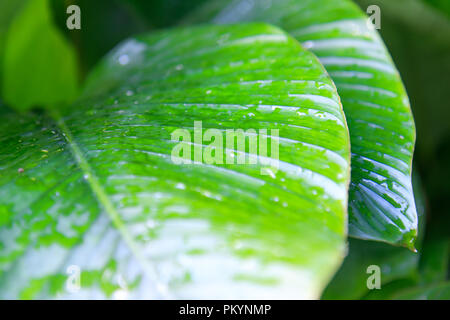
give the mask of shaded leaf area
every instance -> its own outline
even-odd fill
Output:
[[[50,297],[105,298],[316,298],[342,261],[346,233],[347,189],[349,181],[349,139],[344,116],[335,87],[316,57],[300,47],[296,41],[275,27],[261,24],[238,26],[211,26],[169,31],[130,39],[109,54],[90,77],[82,99],[63,115],[15,115],[3,109],[0,144],[0,191],[2,220],[0,230],[0,298],[46,298]],[[174,130],[182,128],[193,134],[194,121],[202,121],[203,128],[256,130],[258,138],[264,137],[270,144],[275,138],[270,130],[279,129],[279,168],[261,162],[251,165],[204,163],[177,165],[170,159],[174,148],[181,144],[172,137]],[[235,158],[243,154],[261,161],[264,157],[247,149],[239,151],[232,146],[223,153]],[[81,290],[74,290],[72,273],[78,267],[80,272]],[[190,145],[187,140],[182,143],[206,153],[209,140]]]
[[[99,60],[120,42],[132,35],[154,29],[151,25],[147,24],[140,14],[129,5],[127,0],[72,0],[68,1],[54,0],[50,0],[52,11],[56,24],[60,30],[76,49],[82,78],[84,79]],[[81,17],[80,15],[81,29],[68,29],[66,23],[70,15],[65,12],[69,5],[76,5],[80,7]]]
[[[129,5],[138,13],[143,17],[148,24],[156,28],[163,28],[168,27],[176,23],[188,13],[203,3],[207,2],[207,0],[192,0],[188,1],[182,0],[155,0],[151,1],[131,0],[119,0]]]
[[[446,282],[447,283],[443,283],[423,288],[420,287],[403,291],[392,296],[392,299],[399,300],[450,300],[450,283]]]
[[[450,2],[449,2],[445,0],[422,0],[426,3],[432,6],[444,14],[446,14],[449,18],[450,16]]]
[[[439,288],[441,284],[448,280],[449,243],[448,239],[444,240],[432,236],[425,239],[424,243],[420,251],[420,258],[414,272],[408,272],[409,268],[405,268],[406,272],[398,274],[395,280],[383,283],[380,290],[371,290],[362,298],[368,300],[394,299],[398,296],[402,296],[411,292],[415,294],[409,299],[448,299],[445,295],[439,296],[434,294],[429,296],[429,292],[438,292],[440,291],[429,290],[434,287]]]
[[[6,36],[8,30],[12,20],[19,11],[23,7],[24,3],[23,1],[9,0],[5,0],[0,3],[0,98],[1,96],[2,87],[3,71],[3,57],[5,48]]]
[[[332,300],[360,299],[370,292],[367,283],[368,279],[372,273],[367,271],[370,266],[376,266],[380,267],[381,289],[385,291],[385,285],[389,284],[400,279],[408,279],[408,285],[417,283],[418,272],[417,268],[419,259],[419,255],[404,248],[397,248],[384,243],[369,242],[357,239],[351,239],[349,242],[349,254],[344,261],[342,266],[324,292],[322,298]],[[375,288],[373,291],[378,293]]]
[[[426,237],[422,254],[419,268],[421,276],[421,284],[431,284],[441,282],[448,280],[448,275],[450,256],[450,240],[447,236],[443,236],[434,228],[429,230]]]
[[[68,1],[50,0],[53,14],[59,28],[70,42],[76,47],[78,55],[82,78],[85,78],[98,61],[121,41],[136,34],[169,27],[176,23],[177,21],[206,0],[154,0],[150,1],[144,0],[72,0]],[[69,30],[66,25],[68,17],[66,10],[69,5],[76,5],[80,7],[81,13],[81,29]]]
[[[212,4],[208,4],[191,14],[184,22],[212,21],[218,23],[232,23],[244,21],[262,21],[272,23],[284,29],[301,42],[303,46],[316,54],[336,84],[348,122],[352,148],[352,178],[349,196],[349,234],[358,238],[376,240],[413,248],[417,230],[417,216],[411,182],[411,167],[415,138],[414,124],[407,96],[398,73],[385,47],[376,31],[368,27],[365,16],[356,5],[350,1],[320,0],[243,1],[219,0]]]

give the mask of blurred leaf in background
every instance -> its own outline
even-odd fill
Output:
[[[442,283],[426,287],[424,288],[420,287],[408,289],[403,290],[393,295],[389,298],[396,300],[450,300],[450,282],[444,282]]]
[[[434,232],[433,225],[428,229],[422,252],[419,268],[421,280],[420,280],[421,284],[429,284],[438,283],[446,280],[449,266],[449,257],[450,239],[439,232]]]
[[[416,284],[417,275],[418,254],[410,251],[404,248],[400,248],[384,243],[354,239],[350,239],[349,244],[349,253],[344,262],[341,268],[327,287],[322,297],[324,299],[360,299],[370,292],[367,286],[367,280],[370,275],[367,271],[367,268],[372,265],[379,266],[381,271],[381,285],[382,289],[390,282],[399,279],[407,279],[412,278],[411,283]]]
[[[209,1],[207,0],[153,0],[149,1],[135,0],[122,0],[123,3],[129,3],[144,18],[147,24],[154,28],[163,28],[168,27],[177,23],[188,13],[197,8],[202,4]]]
[[[450,1],[448,0],[423,0],[426,2],[430,5],[441,11],[446,14],[450,17]]]
[[[149,1],[131,0],[51,0],[53,10],[58,26],[73,43],[77,50],[81,67],[81,73],[83,78],[87,75],[88,71],[109,51],[121,41],[133,35],[147,31],[168,27],[174,24],[187,13],[206,0],[194,0],[190,1],[178,0],[153,0]],[[81,30],[68,30],[66,26],[66,8],[71,4],[79,5],[81,12]]]
[[[58,27],[73,44],[76,49],[80,66],[81,77],[84,79],[88,71],[94,66],[97,61],[122,40],[134,34],[143,32],[148,29],[138,13],[132,10],[123,1],[111,0],[79,0],[73,1],[51,0],[52,10]],[[66,12],[66,8],[72,4],[80,6],[81,16],[81,30],[75,29],[69,30],[66,25],[66,21],[69,15]]]
[[[3,61],[3,69],[2,91],[5,102],[10,106],[18,110],[24,110],[34,107],[40,107],[55,106],[60,103],[69,103],[76,97],[78,83],[76,58],[73,49],[56,28],[53,23],[47,0],[28,0],[10,23],[6,33]]]
[[[0,100],[2,96],[2,89],[3,69],[4,65],[3,60],[7,31],[13,19],[23,6],[25,2],[24,1],[10,0],[2,0],[0,3]]]

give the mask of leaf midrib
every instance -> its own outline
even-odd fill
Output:
[[[136,258],[146,274],[154,282],[156,292],[164,299],[170,298],[167,286],[159,281],[156,270],[145,258],[141,253],[138,247],[121,219],[120,215],[102,186],[97,177],[94,171],[84,156],[60,113],[55,110],[50,112],[52,118],[57,124],[60,129],[65,140],[70,148],[71,152],[83,174],[84,179],[92,191],[93,195],[104,210],[130,250]]]

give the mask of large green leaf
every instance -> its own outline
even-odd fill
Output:
[[[381,33],[401,73],[410,98],[418,133],[415,154],[416,168],[419,168],[428,196],[428,204],[433,216],[432,223],[439,228],[441,233],[450,236],[450,217],[447,202],[450,197],[450,188],[448,182],[450,178],[450,123],[450,109],[448,105],[448,83],[450,83],[450,19],[428,5],[422,0],[358,0],[362,7],[366,7],[371,4],[378,5],[382,12],[382,26]]]
[[[407,96],[398,73],[385,47],[376,31],[368,26],[366,17],[355,4],[347,0],[288,0],[270,1],[262,0],[246,1],[219,0],[200,9],[184,20],[187,23],[210,20],[217,23],[233,23],[243,21],[262,21],[272,23],[287,31],[318,56],[337,86],[347,119],[351,138],[352,152],[352,179],[349,197],[349,233],[354,237],[388,242],[413,248],[417,230],[417,217],[411,182],[411,167],[415,138],[415,128]]]
[[[0,226],[0,298],[41,298],[56,297],[98,298],[109,297],[160,298],[316,298],[342,261],[345,249],[347,200],[350,153],[349,139],[344,116],[335,87],[318,60],[282,31],[265,23],[240,26],[210,26],[169,31],[130,39],[109,54],[91,76],[83,97],[64,115],[17,115],[4,110],[0,127],[0,193],[2,218]],[[184,128],[192,132],[195,121],[202,121],[203,128],[230,129],[279,129],[279,171],[266,165],[204,164],[177,165],[171,159],[171,151],[179,144],[170,137],[175,129]],[[71,293],[66,290],[67,272],[81,269],[81,291]],[[276,139],[270,131],[257,133],[259,138]],[[195,145],[197,152],[210,143]],[[226,154],[241,156],[232,148]]]
[[[76,57],[73,50],[56,28],[53,23],[49,7],[48,0],[27,0],[11,22],[5,36],[5,49],[4,47],[2,90],[5,102],[19,110],[25,110],[36,106],[43,107],[54,106],[58,104],[72,102],[77,92],[77,80]]]

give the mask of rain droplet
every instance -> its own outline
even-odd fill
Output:
[[[155,228],[157,224],[156,223],[155,221],[150,219],[150,221],[149,219],[146,223],[146,226],[151,229]]]
[[[130,61],[129,56],[126,54],[121,55],[118,59],[118,60],[121,65],[125,65],[129,63]]]
[[[177,183],[176,186],[177,189],[179,189],[183,190],[187,187],[182,183]]]
[[[119,290],[114,291],[112,296],[114,300],[123,300],[127,299],[129,292],[127,290],[121,289],[117,289]]]
[[[242,242],[236,241],[234,244],[234,248],[238,250],[242,248],[243,246]]]

